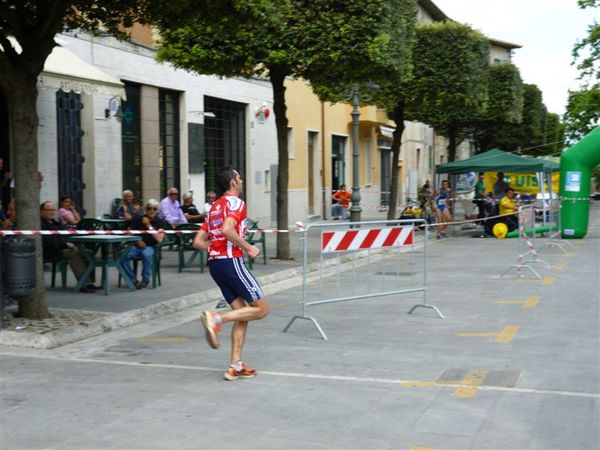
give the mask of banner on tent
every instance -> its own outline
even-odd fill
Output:
[[[541,187],[536,173],[505,173],[505,179],[514,190],[520,194],[536,194],[541,193]],[[497,180],[497,173],[487,172],[485,175],[485,182],[486,192],[493,192],[493,187]],[[552,174],[552,192],[557,193],[559,192],[560,175],[559,171]],[[546,187],[545,192],[549,191],[548,187],[546,182]]]

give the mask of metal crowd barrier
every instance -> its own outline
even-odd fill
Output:
[[[536,247],[536,234],[535,230],[536,218],[535,207],[531,205],[519,207],[518,218],[519,225],[518,246],[518,251],[517,264],[512,265],[500,276],[503,277],[513,269],[517,270],[519,277],[523,277],[522,269],[526,269],[534,275],[538,279],[542,278],[531,266],[531,264],[540,264],[547,268],[551,268],[546,262],[540,259]]]
[[[407,293],[423,292],[423,303],[417,304],[410,309],[409,314],[418,308],[433,309],[440,318],[445,318],[437,307],[429,304],[427,296],[428,248],[429,233],[426,221],[421,219],[404,220],[358,222],[350,223],[345,222],[308,225],[304,231],[303,242],[303,266],[302,297],[299,303],[299,311],[284,328],[285,333],[297,319],[309,320],[314,324],[323,339],[327,341],[327,336],[315,317],[307,315],[307,309],[312,306]],[[318,253],[310,255],[308,242],[318,239],[320,244]],[[421,227],[423,236],[417,251],[415,233],[416,227]],[[316,263],[309,264],[309,258],[319,259]]]

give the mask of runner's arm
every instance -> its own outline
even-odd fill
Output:
[[[233,217],[229,216],[225,219],[222,230],[223,234],[227,239],[235,245],[246,251],[251,258],[256,258],[260,252],[259,248],[248,243],[239,235],[235,229],[237,222]]]
[[[204,230],[200,229],[196,235],[193,242],[193,248],[200,250],[208,251],[209,245],[210,245],[210,241],[208,237],[208,233]]]

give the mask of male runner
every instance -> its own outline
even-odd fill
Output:
[[[232,381],[237,379],[255,377],[258,371],[249,368],[242,362],[242,350],[249,321],[263,319],[269,312],[268,304],[258,283],[246,267],[243,258],[243,250],[252,258],[256,258],[260,252],[258,247],[248,244],[244,239],[247,226],[245,202],[239,198],[243,190],[243,182],[238,172],[231,168],[225,168],[216,177],[217,186],[222,195],[212,206],[194,240],[194,248],[208,251],[208,265],[210,273],[232,310],[218,314],[211,311],[203,311],[201,319],[206,331],[206,338],[212,348],[217,349],[220,345],[218,335],[224,323],[233,322],[231,338],[231,363],[224,375],[225,379]]]

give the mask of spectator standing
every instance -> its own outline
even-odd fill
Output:
[[[60,224],[67,229],[76,229],[79,222],[81,221],[81,217],[77,211],[73,201],[70,196],[63,196],[60,201],[60,205],[59,216]]]
[[[156,244],[160,242],[164,239],[164,229],[169,227],[168,223],[158,216],[159,208],[159,203],[156,199],[151,199],[146,202],[144,215],[134,215],[129,229],[136,230],[159,230],[155,233],[141,235],[141,239],[137,241],[134,246],[130,248],[123,261],[122,267],[136,287],[138,289],[146,288],[149,284]],[[142,258],[142,270],[141,281],[136,280],[136,275],[132,268],[132,258]]]
[[[189,223],[202,223],[204,220],[205,214],[200,212],[197,208],[194,203],[193,194],[190,190],[183,195],[183,204],[181,208],[185,217]]]
[[[160,217],[170,224],[174,228],[177,224],[188,223],[188,222],[181,208],[181,206],[178,200],[178,190],[174,187],[167,190],[167,196],[160,201]]]
[[[485,213],[486,195],[484,179],[485,177],[483,172],[479,173],[477,184],[476,182],[474,190],[475,188],[474,198],[473,202],[477,205],[478,209],[478,214],[477,218],[481,219],[485,218],[486,214]]]
[[[509,186],[504,180],[505,176],[503,172],[497,172],[497,179],[493,187],[494,196],[497,202],[498,202],[504,197]]]
[[[215,202],[217,196],[215,192],[213,191],[209,191],[206,195],[206,202],[203,207],[203,209],[205,216],[209,213],[213,203]]]
[[[348,209],[350,204],[351,197],[351,193],[346,190],[346,185],[341,185],[339,189],[332,196],[332,200],[335,202],[332,207],[332,215],[334,220],[338,220],[340,217],[344,220],[348,219],[350,216]]]
[[[60,235],[43,235],[42,240],[44,259],[51,262],[56,262],[64,259],[68,264],[78,281],[83,275],[86,268],[85,262],[73,244],[66,242],[64,238]],[[40,206],[41,226],[41,230],[63,230],[64,228],[59,222],[55,220],[56,210],[55,204],[49,201],[45,201]],[[96,287],[90,283],[83,288],[81,292],[94,292]],[[91,276],[93,282],[93,272]]]

